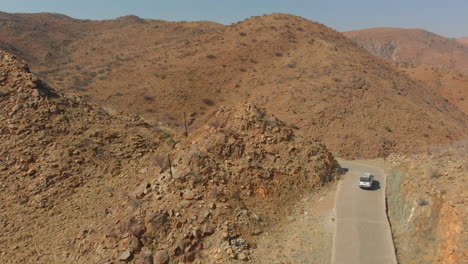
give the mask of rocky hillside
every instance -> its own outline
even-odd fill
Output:
[[[432,148],[426,154],[411,156],[392,155],[389,159],[392,169],[388,171],[389,183],[387,190],[389,217],[391,224],[399,263],[439,263],[449,264],[462,263],[465,255],[463,244],[466,236],[463,232],[467,215],[464,204],[464,183],[468,170],[468,146],[466,140],[454,144]]]
[[[201,264],[210,259],[221,261],[250,260],[250,252],[255,249],[255,237],[288,214],[288,204],[296,202],[301,196],[335,180],[340,169],[336,161],[324,146],[314,140],[301,138],[281,121],[250,103],[220,108],[204,128],[190,132],[189,137],[180,139],[173,136],[170,127],[155,127],[141,121],[138,117],[112,116],[101,109],[84,102],[80,97],[66,97],[52,89],[30,72],[28,66],[7,52],[0,52],[0,141],[0,202],[0,226],[4,227],[0,236],[0,263],[103,263],[121,261],[137,263],[168,263],[196,261]]]
[[[339,171],[339,164],[323,146],[312,141],[300,139],[278,119],[247,103],[236,107],[222,107],[216,114],[212,122],[174,150],[172,169],[163,168],[162,173],[138,187],[122,206],[117,207],[109,222],[111,227],[107,232],[108,239],[101,242],[100,261],[113,261],[133,256],[138,261],[148,259],[147,252],[156,252],[155,258],[156,263],[167,263],[156,261],[160,256],[175,261],[190,262],[204,260],[198,263],[219,263],[251,260],[251,251],[256,243],[256,236],[268,229],[272,224],[289,213],[291,202],[298,201],[301,196],[329,182],[334,181]],[[119,244],[118,248],[112,248],[113,244]]]
[[[443,37],[427,31],[419,29],[385,28],[373,28],[371,29],[359,30],[347,32],[344,34],[359,45],[376,55],[388,58],[397,62],[411,64],[415,66],[433,66],[444,69],[450,69],[459,71],[468,75],[468,47],[462,44],[458,40]]]
[[[142,115],[150,123],[167,123],[182,127],[185,112],[190,120],[192,130],[205,124],[221,104],[235,105],[246,99],[274,114],[291,126],[300,128],[298,134],[322,140],[335,154],[348,158],[385,156],[392,152],[419,152],[432,145],[443,144],[466,137],[468,118],[447,102],[436,91],[429,91],[385,61],[370,54],[339,33],[320,24],[290,15],[276,14],[253,18],[228,26],[205,22],[167,22],[156,20],[146,20],[131,16],[108,21],[84,21],[61,17],[68,22],[59,23],[52,19],[43,23],[25,23],[24,18],[34,22],[52,15],[44,14],[4,15],[7,27],[0,27],[0,40],[17,54],[46,54],[34,58],[32,69],[54,86],[69,94],[81,95],[111,112],[124,112]],[[41,51],[30,49],[29,42],[39,42]],[[51,41],[34,41],[49,37]],[[67,32],[66,37],[59,32]]]
[[[432,67],[418,66],[420,67],[401,67],[402,70],[414,79],[423,82],[427,89],[433,88],[435,91],[439,91],[443,97],[460,109],[465,115],[468,115],[468,76],[453,70],[448,70]]]
[[[71,237],[82,231],[83,226],[97,220],[97,213],[108,201],[96,202],[106,195],[104,190],[115,188],[114,183],[126,177],[157,150],[164,150],[166,145],[159,132],[136,118],[119,119],[110,116],[104,111],[89,105],[80,98],[74,97],[66,97],[57,93],[30,72],[28,66],[11,55],[2,51],[0,55],[0,148],[0,181],[1,201],[0,224],[3,228],[0,237],[1,252],[0,263],[49,263],[63,253],[59,250],[69,247]],[[139,180],[135,178],[126,180],[131,184]]]
[[[383,57],[390,59],[397,66],[415,80],[422,81],[422,85],[428,89],[432,89],[436,93],[440,93],[444,98],[457,107],[466,114],[467,112],[466,91],[468,91],[468,83],[466,82],[468,70],[468,65],[466,62],[468,58],[468,47],[465,47],[463,43],[464,39],[449,39],[423,30],[391,28],[374,28],[376,29],[359,30],[344,33],[357,43],[374,54]]]

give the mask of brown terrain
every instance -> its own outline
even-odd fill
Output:
[[[372,28],[347,32],[344,34],[358,44],[376,55],[388,58],[394,61],[402,63],[407,63],[416,66],[432,66],[444,69],[449,69],[456,70],[464,74],[468,74],[468,47],[462,44],[463,40],[450,39],[424,30],[418,29],[386,28]]]
[[[375,55],[390,59],[398,67],[414,79],[419,81],[423,81],[423,85],[428,89],[433,89],[440,92],[443,97],[456,106],[467,115],[468,107],[468,102],[466,98],[468,91],[468,38],[452,39],[446,38],[423,30],[415,29],[387,28],[375,28],[370,29],[347,32],[344,34],[349,37],[359,45],[363,47]]]
[[[430,46],[446,48],[440,55],[424,51],[397,63],[375,56],[342,34],[320,24],[287,14],[276,14],[253,18],[228,26],[210,22],[169,22],[129,16],[103,21],[80,20],[57,14],[10,14],[0,12],[0,128],[0,263],[242,263],[330,263],[335,184],[342,170],[333,155],[348,158],[389,158],[380,165],[388,170],[389,216],[400,263],[458,263],[462,255],[461,231],[465,217],[460,197],[466,172],[466,143],[453,143],[467,138],[468,132],[466,94],[468,79],[464,73],[466,51],[460,39],[454,44],[427,33]],[[391,50],[392,59],[399,58],[396,41],[382,51]],[[431,56],[437,65],[418,63]],[[377,51],[380,44],[371,43]],[[184,135],[186,122],[189,135]]]
[[[411,77],[416,80],[422,81],[426,85],[440,91],[441,95],[461,110],[466,115],[468,115],[468,75],[464,75],[454,70],[446,70],[434,67],[420,66],[418,67],[402,67],[401,69]]]
[[[457,39],[458,42],[463,44],[464,45],[468,46],[468,37],[465,37]]]
[[[169,128],[151,126],[136,117],[112,116],[77,97],[67,97],[55,91],[29,72],[28,66],[7,52],[0,52],[0,107],[4,115],[0,116],[0,154],[1,204],[0,263],[107,263],[122,260],[137,263],[170,263],[186,262],[205,263],[210,260],[217,263],[249,260],[258,236],[281,220],[303,196],[333,183],[337,178],[340,167],[324,145],[312,139],[299,137],[281,121],[250,103],[243,103],[237,106],[220,107],[208,123],[186,138],[178,139],[173,137]]]
[[[465,228],[468,215],[464,204],[466,188],[465,182],[468,175],[468,141],[464,140],[450,145],[434,147],[424,154],[412,155],[393,155],[388,159],[387,170],[389,184],[387,191],[389,218],[392,223],[392,230],[399,263],[430,263],[451,264],[462,263],[466,257],[466,250],[464,246],[467,238]]]
[[[320,24],[290,15],[276,14],[253,18],[228,26],[207,22],[166,22],[129,16],[107,21],[78,20],[55,14],[4,14],[0,15],[0,39],[4,48],[31,62],[31,69],[53,86],[68,94],[80,95],[110,112],[122,112],[141,115],[150,124],[169,124],[181,126],[186,112],[192,129],[204,125],[219,105],[236,104],[246,99],[276,115],[292,127],[300,128],[297,133],[322,140],[337,155],[348,158],[385,156],[392,152],[412,152],[425,151],[430,145],[443,144],[463,138],[467,133],[467,117],[441,98],[437,92],[429,90],[400,72],[384,60],[377,58],[355,45],[341,34]]]

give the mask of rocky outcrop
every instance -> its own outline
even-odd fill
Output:
[[[290,204],[297,202],[304,195],[336,180],[340,167],[326,147],[315,140],[298,137],[295,130],[251,103],[221,107],[205,126],[180,139],[172,135],[170,127],[151,126],[136,117],[113,116],[77,97],[66,97],[55,91],[29,72],[28,66],[7,52],[0,52],[0,192],[0,225],[6,229],[0,235],[0,262],[41,263],[97,263],[114,262],[151,263],[248,261],[254,248],[256,236],[287,215]]]
[[[467,142],[463,141],[449,146],[432,148],[430,154],[408,157],[393,155],[389,158],[395,168],[389,172],[387,192],[388,202],[388,212],[394,238],[399,263],[454,263],[462,263],[464,254],[463,239],[464,219],[468,218],[464,208],[463,183],[468,168],[467,157]]]
[[[109,240],[103,243],[117,243],[126,245],[119,250],[129,250],[128,237],[137,237],[143,246],[151,250],[160,263],[167,259],[187,262],[200,261],[204,262],[211,261],[218,263],[232,259],[244,261],[249,260],[257,235],[277,221],[287,216],[288,205],[298,201],[302,195],[330,182],[335,182],[341,167],[324,146],[313,140],[306,140],[296,137],[294,131],[275,117],[249,103],[245,103],[236,107],[221,107],[210,123],[186,139],[178,143],[171,156],[171,165],[161,165],[161,173],[148,183],[144,183],[136,191],[137,195],[127,201],[128,205],[117,213],[120,219],[113,229],[108,231]],[[131,250],[136,258],[140,258],[139,250]],[[117,250],[113,254],[106,253],[103,257],[122,254]],[[133,203],[138,204],[137,208],[132,208]]]

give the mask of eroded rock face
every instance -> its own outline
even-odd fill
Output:
[[[428,153],[413,156],[393,155],[389,159],[394,168],[389,172],[387,191],[389,215],[398,259],[402,263],[445,263],[449,264],[462,263],[464,254],[463,242],[464,236],[463,232],[464,221],[467,217],[463,198],[464,187],[462,183],[466,177],[468,166],[468,143],[466,140],[442,147],[434,147]]]
[[[8,251],[0,253],[0,262],[4,263],[4,257],[10,261],[27,263],[31,261],[48,263],[53,259],[59,262],[76,262],[75,256],[67,253],[62,256],[50,249],[66,243],[72,244],[80,257],[84,255],[77,247],[76,238],[91,232],[82,226],[88,221],[98,222],[103,220],[104,216],[111,213],[107,208],[100,208],[103,197],[113,197],[114,189],[110,187],[103,192],[102,186],[116,178],[123,177],[121,172],[126,171],[131,178],[132,172],[159,144],[158,132],[147,129],[139,119],[124,119],[111,116],[102,110],[91,106],[79,97],[61,95],[30,73],[27,65],[9,53],[0,51],[0,183],[1,199],[0,225],[7,227],[0,235],[0,245],[13,244],[22,248],[21,253]],[[138,236],[145,232],[143,224],[136,225],[132,221],[125,230],[129,235]],[[131,253],[138,252],[135,239],[131,241]],[[45,255],[34,252],[51,252]],[[73,197],[81,196],[81,201]],[[42,243],[30,242],[38,240]]]

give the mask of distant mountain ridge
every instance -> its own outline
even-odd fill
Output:
[[[433,66],[445,69],[453,69],[468,75],[468,46],[462,44],[465,40],[458,40],[447,38],[441,36],[425,30],[419,29],[387,28],[373,28],[347,32],[343,33],[359,45],[376,55],[388,58],[399,63],[408,63],[417,66]]]
[[[457,41],[467,46],[468,46],[468,37],[465,37],[457,39]]]

